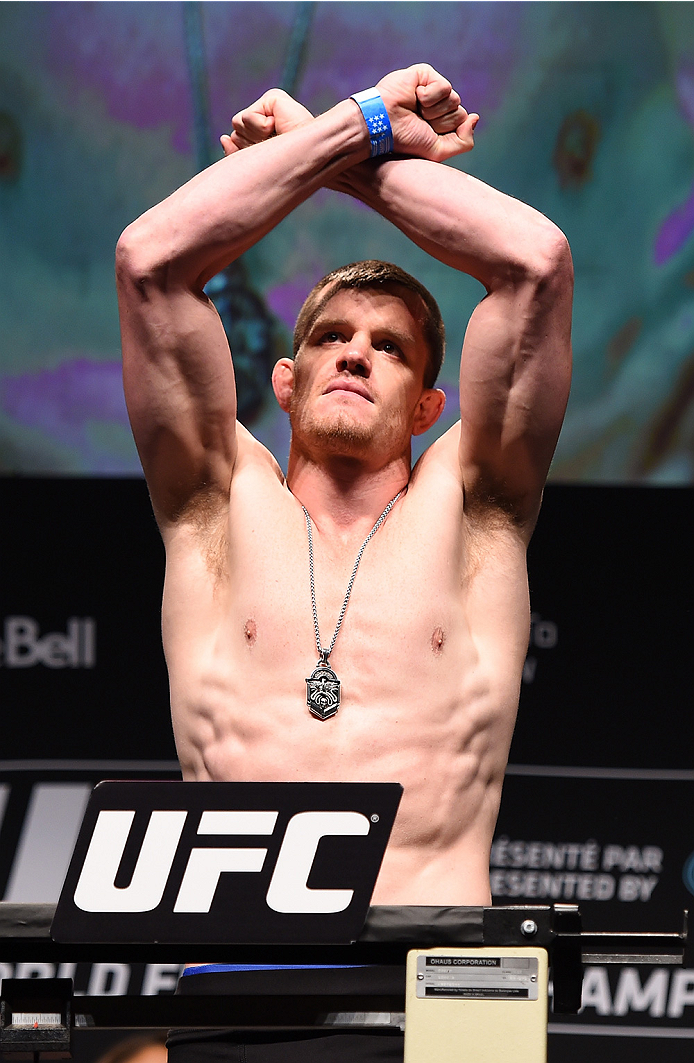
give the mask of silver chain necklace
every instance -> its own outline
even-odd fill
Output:
[[[336,714],[340,705],[340,681],[328,662],[329,657],[333,650],[347,607],[360,562],[366,546],[385,520],[390,511],[403,492],[403,487],[387,505],[360,547],[353,568],[331,642],[327,650],[322,647],[318,621],[315,589],[313,544],[311,519],[306,508],[302,505],[307,527],[311,597],[316,646],[319,656],[317,665],[310,677],[306,679],[307,693],[307,706],[311,713],[319,719],[326,720]]]

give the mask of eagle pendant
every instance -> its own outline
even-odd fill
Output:
[[[326,720],[335,715],[340,707],[340,682],[337,676],[330,666],[321,658],[310,677],[306,679],[307,695],[307,705],[310,712],[320,720]]]

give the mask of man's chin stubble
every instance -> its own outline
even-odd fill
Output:
[[[307,420],[297,425],[290,419],[294,435],[310,444],[333,454],[357,455],[369,449],[374,439],[374,426],[356,423],[347,417],[340,416],[328,421]]]

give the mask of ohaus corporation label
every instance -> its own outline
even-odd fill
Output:
[[[498,956],[436,956],[417,956],[416,994],[417,998],[509,999],[538,1000],[538,961],[536,957]]]

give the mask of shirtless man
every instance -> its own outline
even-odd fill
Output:
[[[566,404],[570,373],[571,260],[564,235],[538,212],[442,162],[472,148],[476,115],[468,115],[449,82],[426,64],[388,74],[376,85],[389,116],[397,156],[371,159],[369,131],[357,102],[349,98],[316,119],[279,90],[271,92],[234,119],[234,133],[223,141],[227,155],[127,228],[119,244],[117,260],[126,393],[131,420],[167,554],[163,626],[177,748],[186,780],[398,781],[405,791],[373,898],[374,904],[481,905],[490,903],[488,860],[517,705],[530,624],[525,554]],[[291,420],[292,436],[286,479],[274,457],[237,422],[233,370],[225,334],[202,285],[246,250],[317,189],[338,186],[375,209],[435,258],[478,279],[488,291],[468,322],[460,368],[461,421],[433,443],[411,470],[411,438],[434,425],[445,403],[431,376],[436,316],[408,281],[327,282],[301,317],[297,357],[280,359],[273,372],[274,395]],[[305,678],[316,668],[305,507],[312,523],[317,615],[323,647],[329,646],[358,551],[388,502],[398,499],[366,547],[329,664],[342,681],[341,709],[325,721],[307,709]]]

